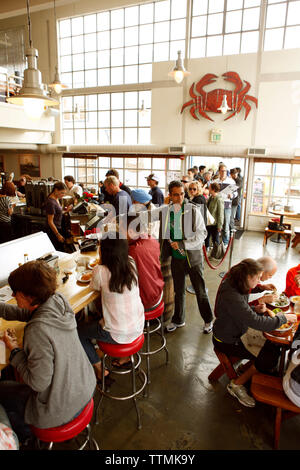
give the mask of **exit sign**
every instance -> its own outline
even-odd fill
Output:
[[[214,129],[215,130],[211,130],[210,138],[210,142],[214,143],[218,143],[221,142],[222,138],[222,130],[218,130]]]

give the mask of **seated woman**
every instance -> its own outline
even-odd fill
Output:
[[[288,297],[295,296],[300,296],[300,263],[299,265],[292,268],[288,270],[286,277],[286,282],[285,293]]]
[[[96,266],[93,270],[92,279],[90,283],[90,288],[97,291],[101,292],[101,304],[103,317],[99,320],[79,325],[78,330],[79,337],[82,344],[92,365],[94,366],[97,379],[101,381],[102,375],[102,368],[100,359],[91,341],[93,339],[113,344],[124,344],[131,343],[143,333],[144,321],[144,308],[139,293],[138,279],[135,262],[128,254],[128,243],[126,239],[119,237],[119,234],[115,232],[107,232],[105,238],[101,240],[99,252],[101,264]]]
[[[40,428],[47,428],[59,426],[69,422],[85,407],[92,397],[96,386],[96,382],[93,370],[79,341],[75,316],[67,300],[60,294],[56,292],[56,271],[43,261],[31,261],[24,264],[15,270],[9,275],[8,282],[19,306],[0,303],[0,316],[8,320],[16,320],[27,323],[24,330],[23,349],[15,337],[6,331],[3,339],[11,352],[9,360],[11,365],[17,370],[22,382],[6,381],[0,381],[0,402],[6,410],[13,427],[21,441],[30,436],[28,423]]]
[[[216,300],[215,311],[216,318],[213,328],[213,342],[215,349],[229,356],[234,356],[243,359],[249,359],[255,362],[239,377],[233,380],[228,384],[227,388],[230,394],[235,397],[244,405],[250,407],[255,406],[255,400],[247,392],[244,385],[252,376],[257,371],[265,373],[277,365],[280,351],[278,347],[269,341],[264,344],[257,357],[254,356],[246,349],[241,340],[241,336],[246,332],[249,327],[260,331],[264,331],[268,332],[274,330],[287,322],[293,322],[297,321],[297,316],[293,314],[278,314],[273,317],[261,315],[266,312],[270,315],[274,313],[267,310],[265,304],[257,305],[252,309],[248,304],[249,291],[257,285],[263,272],[263,267],[256,261],[252,259],[246,259],[231,268],[226,277],[221,283]]]
[[[16,189],[15,185],[11,182],[4,182],[0,196],[0,244],[12,240],[14,237],[14,233],[13,231],[11,218],[15,204],[14,199],[16,193]]]

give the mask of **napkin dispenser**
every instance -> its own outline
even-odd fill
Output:
[[[53,253],[48,253],[39,258],[36,259],[39,260],[47,262],[49,266],[53,268],[58,272],[59,272],[58,259],[59,259],[58,255],[52,254]]]

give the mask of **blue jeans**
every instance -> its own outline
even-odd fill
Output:
[[[224,220],[222,232],[222,239],[224,244],[227,245],[228,245],[230,237],[230,228],[231,210],[232,210],[231,207],[224,209]]]
[[[105,330],[103,330],[98,320],[96,320],[91,322],[78,325],[78,332],[79,338],[84,349],[92,365],[98,363],[100,359],[91,340],[94,339],[107,343],[114,344],[119,344],[111,337],[110,333]]]

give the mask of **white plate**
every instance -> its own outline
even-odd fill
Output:
[[[91,271],[86,271],[79,273],[77,276],[77,281],[84,283],[90,283],[91,279],[91,278],[87,280],[83,279],[82,278],[83,275],[86,274],[91,274]]]
[[[281,309],[289,306],[290,305],[290,301],[289,300],[286,304],[282,305],[268,304],[270,305],[274,308],[279,308]]]

